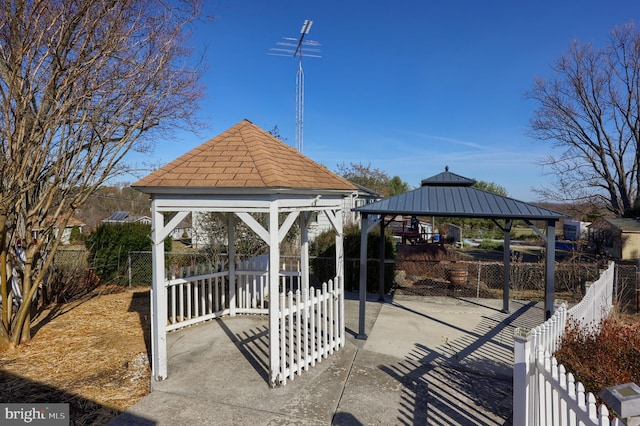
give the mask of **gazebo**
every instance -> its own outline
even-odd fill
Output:
[[[269,322],[270,385],[285,384],[287,378],[306,370],[320,357],[325,357],[344,345],[343,244],[343,205],[345,198],[354,197],[357,189],[354,185],[311,160],[249,121],[243,120],[229,129],[143,178],[132,186],[151,196],[153,270],[151,311],[152,325],[152,374],[157,381],[167,378],[167,331],[228,315],[247,313],[268,314]],[[184,218],[205,213],[213,214],[225,222],[228,264],[201,265],[175,276],[167,271],[163,242]],[[316,289],[310,288],[308,226],[319,215],[325,215],[336,232],[335,279]],[[234,228],[239,219],[269,246],[267,262],[241,262],[237,259]],[[289,270],[282,268],[280,244],[297,222],[299,230],[299,267]]]
[[[438,217],[455,217],[491,219],[504,231],[504,262],[503,309],[507,313],[509,308],[510,266],[510,232],[514,220],[522,220],[527,224],[544,240],[546,249],[545,266],[545,316],[547,320],[553,314],[554,294],[555,245],[555,223],[568,215],[472,187],[477,181],[450,172],[447,166],[444,172],[423,180],[419,188],[363,206],[353,209],[361,214],[360,292],[359,333],[357,338],[366,339],[364,325],[367,273],[366,263],[367,255],[367,235],[377,224],[380,228],[380,232],[383,236],[385,227],[399,215]],[[380,298],[384,297],[384,239],[380,238]],[[546,232],[542,232],[532,221],[543,221],[546,226]]]

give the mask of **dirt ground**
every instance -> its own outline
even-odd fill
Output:
[[[36,319],[30,343],[5,353],[0,353],[0,402],[7,403],[70,403],[71,425],[100,425],[105,424],[149,393],[150,373],[148,354],[150,337],[149,289],[127,290],[105,287],[100,287],[84,300],[61,305],[41,313]]]

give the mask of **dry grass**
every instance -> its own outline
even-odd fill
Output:
[[[72,424],[104,424],[149,393],[150,373],[147,354],[147,347],[149,336],[149,290],[113,292],[113,288],[102,287],[83,300],[58,306],[39,315],[34,324],[34,334],[31,342],[16,349],[0,354],[0,402],[69,402]]]

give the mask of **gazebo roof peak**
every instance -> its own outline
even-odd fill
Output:
[[[431,177],[421,180],[421,186],[461,186],[465,187],[468,186],[472,186],[478,182],[476,180],[467,178],[456,174],[449,171],[449,167],[445,166],[445,171]]]
[[[354,185],[306,156],[245,118],[232,127],[148,175],[132,186],[144,192],[153,193],[162,187],[162,191],[173,190],[200,190],[246,188],[269,189],[289,189],[353,191],[357,189]]]

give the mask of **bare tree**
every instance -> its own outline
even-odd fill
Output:
[[[201,94],[199,78],[186,45],[189,25],[200,13],[200,0],[188,0],[175,2],[127,0],[114,1],[84,0],[5,0],[0,5],[0,260],[2,310],[0,325],[0,350],[30,340],[31,306],[37,302],[37,295],[60,242],[61,232],[71,216],[105,180],[124,170],[122,160],[127,151],[148,149],[152,136],[177,126],[189,125]],[[7,274],[19,270],[21,298],[18,309],[11,313],[10,285]],[[27,244],[23,260],[18,259],[21,250],[15,251],[17,239]]]
[[[608,44],[599,50],[590,44],[573,43],[566,54],[559,59],[552,68],[554,75],[548,79],[537,79],[532,90],[527,93],[528,98],[536,100],[539,105],[530,124],[530,134],[538,139],[552,142],[560,154],[548,156],[541,164],[555,179],[554,188],[545,188],[540,192],[548,198],[560,201],[577,201],[592,200],[596,205],[604,203],[608,210],[618,215],[622,215],[640,207],[639,188],[640,132],[640,34],[632,22],[615,28],[611,31]]]

